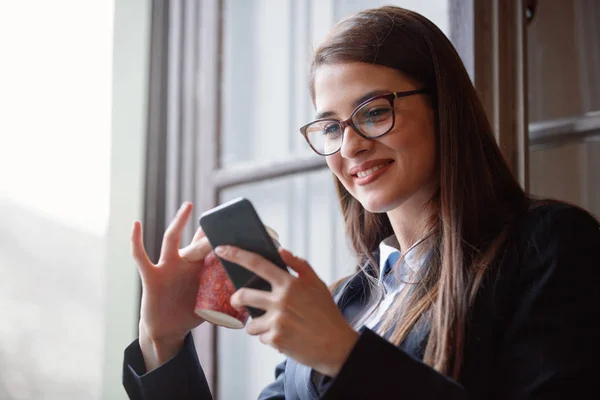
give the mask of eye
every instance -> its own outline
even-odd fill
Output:
[[[391,108],[389,107],[378,107],[380,108],[375,108],[368,110],[367,111],[364,115],[365,120],[370,121],[377,121],[382,119],[390,115],[391,113]]]
[[[335,123],[331,123],[323,127],[322,132],[323,135],[332,135],[338,133],[339,133],[340,129],[339,124]]]
[[[366,104],[357,111],[353,120],[356,125],[373,125],[390,120],[393,114],[393,110],[389,103],[386,99],[375,99]]]

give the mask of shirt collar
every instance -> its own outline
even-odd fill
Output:
[[[395,252],[400,252],[398,243],[396,239],[395,235],[391,235],[382,241],[379,246],[380,255],[379,262],[379,280],[382,281],[382,277],[381,274],[383,273],[384,267],[390,255]]]
[[[379,281],[382,282],[383,280],[382,274],[385,265],[388,259],[392,253],[397,252],[401,253],[399,249],[399,244],[394,234],[383,239],[379,246],[380,257],[379,260]],[[418,244],[411,247],[401,262],[409,268],[416,271],[421,265],[420,261],[416,259],[416,251],[414,251]]]

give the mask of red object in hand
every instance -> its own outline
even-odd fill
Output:
[[[230,303],[231,296],[236,290],[219,260],[212,251],[204,260],[204,267],[200,270],[199,288],[195,308],[195,313],[207,321],[213,324],[235,329],[241,329],[246,325],[249,315],[246,309],[238,310],[234,309]]]

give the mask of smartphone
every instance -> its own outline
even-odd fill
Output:
[[[259,217],[251,202],[247,198],[240,197],[225,203],[203,213],[198,220],[212,247],[215,248],[220,245],[231,245],[260,255],[285,271],[289,272],[286,265],[280,257],[278,250]],[[218,257],[234,286],[236,290],[243,287],[269,291],[272,287],[269,283],[252,272],[234,263]],[[257,309],[253,307],[247,307],[249,314],[254,318],[264,314],[264,310]]]

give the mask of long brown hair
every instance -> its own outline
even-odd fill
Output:
[[[482,105],[460,58],[450,41],[431,21],[417,13],[397,7],[387,6],[360,12],[338,23],[315,53],[311,66],[310,90],[314,102],[314,72],[322,65],[355,62],[369,63],[397,69],[431,91],[430,103],[435,112],[436,141],[439,189],[430,204],[435,211],[424,219],[421,237],[426,238],[418,247],[427,254],[427,266],[418,283],[405,292],[388,313],[383,329],[393,326],[391,341],[399,345],[419,320],[426,317],[431,326],[423,360],[442,373],[457,378],[461,367],[469,312],[485,274],[499,257],[516,214],[527,208],[527,197],[513,176],[498,147]],[[370,213],[335,179],[348,235],[358,258],[358,267],[367,262],[374,263],[374,253],[383,239],[394,233],[386,213]],[[370,276],[372,285],[377,285],[377,280]]]

